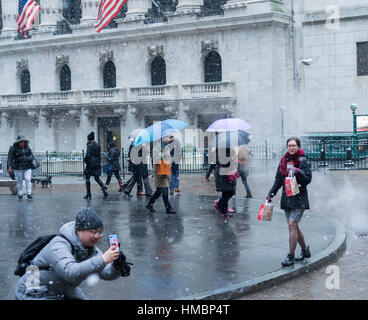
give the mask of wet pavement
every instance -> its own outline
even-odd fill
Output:
[[[230,201],[236,212],[232,218],[220,217],[212,207],[216,196],[185,194],[169,198],[173,206],[179,212],[175,215],[166,215],[161,198],[155,203],[156,213],[150,213],[145,207],[146,199],[135,197],[128,199],[118,192],[112,192],[107,200],[103,200],[101,194],[96,192],[96,187],[91,204],[104,219],[104,236],[98,245],[103,252],[108,247],[107,234],[118,234],[124,253],[133,264],[131,276],[110,282],[101,280],[96,284],[85,282],[80,286],[91,299],[180,299],[253,279],[282,269],[280,263],[286,254],[288,246],[288,232],[284,215],[276,210],[272,222],[258,222],[256,218],[260,201],[239,197]],[[2,207],[0,215],[0,299],[13,299],[15,286],[18,278],[13,273],[18,256],[26,246],[40,235],[56,233],[62,224],[74,219],[78,209],[88,203],[82,197],[84,191],[63,192],[55,187],[47,190],[35,189],[35,199],[31,201],[18,201],[15,196],[0,194]],[[318,217],[308,212],[303,216],[303,233],[316,254],[327,248],[333,240],[335,231],[328,217]]]

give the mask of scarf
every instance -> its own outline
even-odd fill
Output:
[[[281,175],[286,176],[288,176],[287,166],[287,162],[292,162],[294,163],[294,167],[299,168],[300,168],[300,160],[299,158],[305,155],[305,153],[303,149],[299,149],[294,155],[292,155],[287,152],[285,154],[281,160],[280,163],[280,169]]]

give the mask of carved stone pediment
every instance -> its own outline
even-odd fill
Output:
[[[26,69],[28,69],[28,59],[20,59],[16,61],[16,66],[17,72],[20,72]]]
[[[205,40],[201,42],[202,52],[218,51],[219,49],[219,44],[217,40]]]
[[[164,50],[163,45],[153,45],[148,47],[148,54],[150,58],[155,58],[157,56],[164,56]]]
[[[106,62],[110,61],[114,62],[114,53],[115,52],[111,51],[100,52],[100,59],[99,57],[100,66],[103,67],[106,63]]]
[[[58,66],[62,66],[66,64],[69,64],[69,56],[65,55],[60,55],[62,56],[56,56],[56,64],[57,68]]]

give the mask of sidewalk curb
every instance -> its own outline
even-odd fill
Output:
[[[322,251],[313,256],[305,262],[298,262],[292,266],[284,268],[257,278],[252,279],[248,281],[237,283],[229,286],[208,291],[192,295],[179,298],[178,300],[230,300],[258,291],[272,287],[285,281],[300,275],[317,269],[328,264],[329,263],[342,255],[346,248],[346,244],[347,232],[345,226],[337,219],[332,217],[328,217],[335,229],[335,235],[334,239],[329,246]]]

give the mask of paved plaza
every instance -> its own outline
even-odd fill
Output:
[[[94,184],[92,201],[84,200],[84,180],[79,177],[54,177],[53,187],[46,189],[36,186],[33,201],[19,201],[5,189],[1,190],[0,240],[5,245],[1,246],[0,299],[12,299],[17,278],[13,273],[17,258],[26,245],[39,236],[56,232],[63,223],[73,220],[78,209],[89,204],[102,215],[105,225],[104,236],[98,246],[103,250],[108,249],[107,235],[111,233],[118,234],[123,249],[129,260],[134,263],[131,276],[110,282],[100,280],[97,284],[92,281],[85,281],[81,287],[91,299],[213,299],[236,298],[241,296],[250,297],[267,292],[274,286],[279,287],[284,280],[309,273],[328,264],[344,251],[346,230],[340,218],[315,212],[313,200],[319,202],[312,190],[326,180],[329,174],[315,174],[310,189],[312,209],[304,215],[301,226],[307,242],[311,246],[312,258],[288,268],[282,268],[280,263],[288,251],[288,231],[284,215],[278,208],[278,198],[274,200],[276,210],[272,222],[260,222],[256,220],[258,209],[273,180],[272,174],[250,177],[249,181],[256,199],[244,199],[244,187],[239,182],[237,197],[229,202],[236,212],[232,218],[219,217],[213,207],[216,196],[213,182],[205,182],[203,176],[182,174],[181,179],[182,194],[169,198],[178,213],[174,215],[165,214],[161,198],[155,205],[156,213],[150,213],[145,207],[146,197],[127,198],[117,191],[117,185],[111,184],[109,197],[103,201],[101,191]]]

